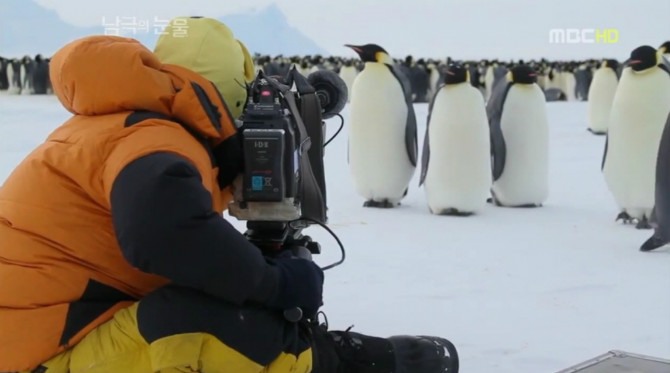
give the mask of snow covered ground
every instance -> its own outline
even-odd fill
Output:
[[[326,150],[330,226],[347,246],[347,261],[326,273],[325,308],[332,330],[355,325],[355,331],[386,336],[402,333],[440,335],[453,340],[460,352],[462,373],[552,373],[613,349],[670,358],[670,250],[642,254],[637,248],[651,233],[613,222],[618,211],[599,171],[604,140],[586,132],[586,103],[549,103],[548,110],[551,129],[550,200],[540,209],[513,209],[488,206],[481,214],[465,218],[429,215],[423,190],[418,188],[418,171],[402,206],[393,210],[363,209],[363,201],[355,192],[346,159],[347,128]],[[53,96],[0,96],[0,182],[4,181],[14,167],[55,128],[70,116]],[[315,259],[324,265],[336,260],[339,254],[335,241],[317,227],[305,231],[322,244],[324,252]],[[425,129],[426,105],[416,105],[421,140]],[[337,127],[338,118],[328,121],[331,134]],[[244,222],[234,222],[243,231]]]

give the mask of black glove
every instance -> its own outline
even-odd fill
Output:
[[[324,277],[323,270],[312,261],[292,256],[284,255],[276,258],[267,259],[268,263],[278,269],[279,275],[279,279],[278,290],[275,294],[266,304],[271,307],[283,310],[287,310],[297,307],[301,308],[305,316],[310,317],[315,316],[318,311],[319,307],[323,304],[322,297]]]

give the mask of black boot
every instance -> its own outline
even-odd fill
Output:
[[[313,339],[314,373],[457,373],[459,364],[456,350],[452,343],[443,338],[423,336],[395,336],[388,338],[374,337],[348,331],[334,331],[328,332],[324,326],[312,326]]]

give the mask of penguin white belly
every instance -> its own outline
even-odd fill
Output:
[[[9,86],[8,87],[7,93],[10,94],[19,94],[21,90],[21,86],[17,84],[17,80],[15,76],[15,72],[13,67],[11,63],[7,65],[7,73]]]
[[[305,68],[299,67],[297,69],[300,74],[306,77],[308,77],[310,73],[310,69],[309,68]]]
[[[366,199],[380,202],[386,200],[395,204],[402,199],[415,169],[409,161],[405,143],[405,132],[408,110],[401,85],[385,64],[368,63],[363,71],[359,73],[353,84],[350,113],[349,163],[357,192]]]
[[[561,72],[562,82],[562,90],[566,95],[566,101],[576,101],[575,89],[576,87],[576,80],[574,74],[570,72]]]
[[[501,120],[501,129],[505,143],[506,157],[503,172],[499,179],[493,183],[492,190],[500,204],[509,206],[530,205],[541,205],[548,197],[548,168],[549,154],[548,123],[544,93],[536,84],[530,85],[515,84],[510,88],[505,100]]]
[[[484,206],[492,184],[489,129],[483,97],[478,89],[471,87],[468,82],[452,86],[446,86],[437,92],[429,125],[429,138],[430,156],[425,181],[425,191],[430,211],[438,214],[449,209],[455,209],[463,213],[477,212]]]
[[[618,82],[615,72],[610,68],[601,68],[595,72],[589,91],[588,104],[588,117],[590,128],[593,132],[599,133],[603,133],[607,132],[610,113],[614,96],[615,95]]]
[[[548,74],[544,81],[545,86],[545,90],[556,88],[563,90],[561,89],[559,82],[559,73],[555,71],[553,71],[551,78]]]
[[[346,66],[341,68],[340,72],[340,76],[345,83],[348,89],[348,102],[352,101],[351,100],[352,91],[353,83],[358,73],[355,67],[348,67]]]
[[[29,95],[33,93],[33,90],[31,78],[27,72],[27,70],[26,66],[22,63],[20,72],[21,86],[20,94],[25,95]]]
[[[436,94],[438,87],[440,76],[439,72],[437,68],[438,67],[435,67],[431,68],[431,69],[429,81],[430,83],[428,99],[432,99],[435,94]]]
[[[623,73],[612,104],[608,134],[608,148],[603,172],[608,186],[620,208],[634,218],[641,219],[645,216],[649,218],[654,204],[656,162],[661,135],[670,109],[670,75],[658,68],[642,73],[633,73],[631,68],[625,68]]]
[[[494,80],[494,76],[493,71],[494,67],[493,66],[489,66],[486,71],[485,76],[485,89],[486,97],[485,97],[487,101],[490,99],[493,87]]]

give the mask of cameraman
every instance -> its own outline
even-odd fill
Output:
[[[247,98],[245,84],[254,74],[251,56],[226,26],[210,18],[186,18],[188,34],[185,38],[171,37],[169,26],[153,53],[134,40],[109,36],[95,36],[74,41],[57,52],[51,61],[50,74],[56,96],[73,117],[57,129],[15,169],[0,190],[0,368],[0,372],[196,372],[358,372],[445,372],[449,363],[442,339],[411,337],[375,338],[351,332],[330,332],[312,322],[288,323],[281,311],[299,306],[312,317],[322,303],[323,271],[311,261],[290,257],[266,258],[220,215],[230,200],[230,184],[241,171],[242,153],[233,118],[240,116]]]

